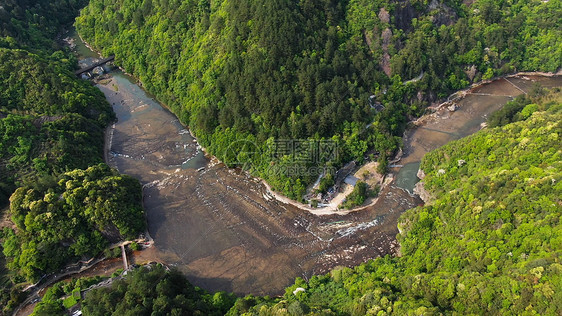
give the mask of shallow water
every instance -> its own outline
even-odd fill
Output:
[[[396,186],[412,192],[415,184],[419,181],[416,175],[422,157],[428,152],[444,145],[449,142],[472,134],[481,129],[482,123],[486,122],[489,115],[498,110],[506,103],[517,96],[530,91],[535,82],[546,88],[558,87],[562,86],[562,76],[551,77],[531,76],[522,76],[517,78],[500,79],[475,89],[458,103],[459,107],[456,111],[451,112],[447,109],[443,109],[435,113],[433,117],[417,127],[408,131],[406,135],[404,155],[399,164],[405,165],[397,173],[395,182]]]
[[[198,145],[174,115],[165,109],[135,83],[135,79],[115,70],[109,83],[97,85],[113,106],[119,120],[108,130],[109,151],[108,163],[123,173],[136,177],[143,185],[143,202],[147,215],[149,231],[154,240],[159,259],[184,271],[193,283],[206,289],[232,291],[239,294],[278,295],[299,276],[306,279],[340,265],[352,266],[370,259],[396,252],[397,219],[406,210],[422,203],[420,199],[393,184],[384,189],[378,202],[365,210],[346,215],[316,216],[277,201],[268,194],[263,185],[256,180],[204,157]],[[479,121],[467,119],[464,113],[471,113],[471,104],[478,106],[480,101],[468,99],[468,106],[450,115],[468,123],[457,128],[443,119],[416,130],[408,137],[405,157],[401,163],[406,165],[398,176],[397,186],[409,188],[417,169],[415,165],[427,151],[479,128]],[[492,98],[491,103],[498,104],[506,100]],[[77,49],[80,53],[84,48],[79,39]],[[474,117],[483,116],[477,108]]]

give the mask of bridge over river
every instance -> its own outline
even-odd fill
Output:
[[[106,64],[108,62],[114,61],[115,57],[116,56],[111,56],[94,63],[94,64],[83,68],[79,70],[75,71],[75,75],[78,76],[79,76],[84,73],[91,71],[95,68],[102,65]]]

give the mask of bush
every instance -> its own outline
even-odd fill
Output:
[[[136,251],[138,251],[142,249],[142,248],[138,243],[134,242],[133,242],[129,245],[131,249],[131,250]]]

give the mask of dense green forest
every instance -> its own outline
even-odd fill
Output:
[[[11,193],[20,185],[32,185],[39,186],[53,177],[76,168],[84,168],[103,161],[103,128],[114,119],[114,114],[100,91],[87,82],[79,80],[73,75],[73,70],[76,65],[76,59],[56,44],[53,39],[62,26],[70,24],[81,6],[85,5],[87,1],[6,1],[0,10],[0,112],[0,208],[5,206]]]
[[[154,265],[139,268],[122,280],[115,282],[108,288],[102,288],[89,292],[82,304],[82,310],[85,315],[109,315],[113,314],[126,315],[224,315],[233,304],[235,300],[234,296],[222,292],[218,292],[212,295],[201,289],[190,284],[180,272],[172,270],[168,272],[163,266]]]
[[[336,167],[352,159],[360,161],[370,149],[385,159],[399,146],[402,133],[409,119],[422,113],[425,105],[473,82],[520,70],[556,71],[562,64],[562,31],[559,26],[562,15],[562,4],[558,1],[445,0],[439,1],[351,0],[347,1],[313,0],[292,1],[122,0],[110,1],[92,0],[77,19],[76,26],[82,37],[105,55],[115,54],[117,63],[141,80],[144,86],[172,109],[195,133],[201,144],[227,164],[250,163],[253,174],[268,179],[273,188],[295,199],[301,199],[304,188],[316,178],[321,169],[310,170],[309,166],[329,164]],[[294,147],[287,153],[277,149],[275,139],[323,139],[337,144],[339,155],[315,155],[313,146]],[[380,102],[385,108],[373,107]]]
[[[128,176],[120,175],[103,163],[84,170],[77,169],[60,176],[55,184],[40,191],[29,187],[19,187],[10,198],[10,213],[16,228],[15,232],[9,228],[5,229],[3,239],[4,255],[9,258],[8,267],[16,271],[28,281],[35,281],[44,274],[58,270],[66,263],[81,258],[87,259],[101,252],[110,241],[114,242],[125,239],[133,239],[145,230],[145,221],[141,201],[141,188],[138,181]]]
[[[80,295],[81,291],[85,290],[91,286],[99,283],[106,279],[99,276],[94,277],[86,277],[77,279],[73,279],[69,281],[61,281],[56,283],[47,289],[40,302],[38,302],[33,311],[32,315],[37,316],[43,316],[66,315],[65,310],[77,304],[81,299]]]
[[[0,46],[5,47],[9,46],[14,47],[23,47],[41,52],[52,52],[61,49],[53,40],[60,33],[61,27],[73,22],[79,9],[83,8],[88,2],[87,0],[2,0],[0,11]]]
[[[41,301],[35,308],[32,315],[41,316],[67,315],[66,309],[80,302],[80,307],[84,315],[98,315],[102,316],[119,314],[135,316],[140,315],[223,315],[229,310],[236,300],[235,296],[222,292],[218,292],[212,295],[205,291],[190,284],[184,275],[175,270],[169,271],[161,265],[147,265],[134,270],[125,279],[115,275],[111,285],[86,292],[84,300],[77,294],[91,286],[103,280],[99,277],[93,278],[82,278],[68,282],[59,282],[47,290]]]
[[[87,4],[87,0],[2,0],[0,4],[0,214],[3,228],[1,236],[3,252],[0,256],[0,314],[8,314],[22,298],[19,289],[22,281],[36,279],[46,273],[58,269],[65,263],[97,254],[110,242],[120,237],[133,237],[144,230],[145,224],[140,201],[140,186],[136,180],[121,176],[104,165],[97,165],[103,162],[103,128],[116,117],[101,92],[86,81],[80,80],[73,74],[78,62],[68,50],[59,45],[55,39],[65,27],[71,26],[79,10]],[[7,207],[11,195],[17,190],[12,199],[11,209]]]
[[[470,83],[519,70],[557,71],[562,63],[561,1],[444,0],[254,1],[162,0],[91,0],[75,24],[82,37],[106,55],[115,54],[117,63],[139,78],[145,87],[173,110],[195,132],[203,146],[229,165],[251,162],[251,171],[293,199],[301,199],[306,186],[318,176],[305,167],[323,165],[339,166],[352,158],[361,162],[369,151],[379,154],[382,164],[400,146],[400,137],[410,119],[421,114],[425,106]],[[436,198],[429,205],[408,211],[400,221],[401,257],[377,259],[353,268],[339,268],[326,275],[312,277],[308,282],[298,279],[282,298],[248,297],[236,300],[224,293],[212,295],[190,285],[180,274],[159,268],[141,268],[109,288],[92,291],[83,303],[84,313],[174,314],[231,314],[429,314],[555,314],[562,309],[562,266],[559,258],[562,247],[562,173],[560,139],[562,112],[560,97],[544,96],[534,99],[519,98],[490,120],[491,128],[426,155],[422,164],[426,189]],[[11,200],[9,211],[14,225],[1,231],[3,253],[0,270],[0,305],[7,314],[21,298],[14,283],[34,279],[71,261],[92,256],[113,240],[133,237],[145,227],[138,182],[102,165],[103,128],[115,117],[100,91],[72,75],[77,60],[53,40],[88,0],[2,0],[0,6],[0,210]],[[313,139],[336,144],[336,152],[315,152]],[[288,139],[308,140],[287,154],[278,141]],[[364,199],[360,187],[353,198]],[[58,312],[60,305],[43,306]]]

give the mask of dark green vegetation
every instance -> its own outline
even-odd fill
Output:
[[[368,197],[376,195],[379,192],[372,192],[369,187],[365,182],[358,181],[352,191],[348,196],[343,204],[343,207],[349,209],[353,208],[353,207],[362,205]]]
[[[234,303],[235,297],[223,292],[218,292],[212,295],[199,288],[192,286],[180,272],[174,271],[168,271],[161,265],[140,267],[128,275],[125,279],[115,281],[110,287],[97,289],[88,293],[82,303],[82,310],[85,315],[183,315],[224,315]]]
[[[76,58],[53,40],[64,26],[70,26],[79,10],[87,4],[87,0],[0,0],[0,208],[1,226],[7,226],[2,232],[2,248],[7,257],[0,255],[0,314],[8,314],[23,297],[15,285],[25,280],[33,280],[47,272],[56,270],[69,261],[95,255],[109,242],[121,236],[127,237],[136,236],[145,226],[140,201],[140,186],[135,180],[117,175],[106,166],[98,166],[103,160],[103,128],[116,117],[101,92],[90,84],[75,77]],[[9,212],[7,207],[9,196],[20,187],[12,199],[14,203]],[[91,166],[96,166],[86,171],[74,169],[86,169]],[[11,227],[10,216],[16,224]]]
[[[134,238],[145,229],[145,221],[141,201],[141,188],[138,181],[128,176],[120,175],[103,163],[84,170],[76,170],[63,174],[54,185],[48,187],[41,191],[26,187],[19,187],[10,199],[10,212],[16,227],[15,233],[10,229],[5,229],[3,246],[5,255],[10,259],[8,267],[19,272],[26,280],[35,281],[45,273],[56,271],[66,263],[81,258],[89,258],[103,250],[109,241]]]
[[[0,10],[0,56],[0,208],[5,206],[11,193],[20,185],[29,185],[40,186],[57,175],[76,168],[84,168],[103,161],[103,128],[115,117],[101,92],[88,83],[75,78],[73,70],[76,65],[76,59],[56,45],[52,38],[61,30],[61,26],[70,23],[81,5],[85,5],[87,1],[6,1]]]
[[[253,173],[268,180],[273,188],[295,199],[301,199],[305,187],[318,177],[308,167],[329,161],[336,167],[352,159],[362,161],[366,152],[371,149],[385,157],[397,148],[407,120],[422,113],[424,105],[473,82],[518,70],[556,71],[561,65],[562,50],[560,22],[562,9],[559,1],[521,1],[477,0],[468,8],[461,0],[438,1],[353,0],[347,1],[314,0],[292,1],[121,0],[113,1],[92,0],[77,21],[77,30],[87,41],[106,55],[116,54],[116,62],[140,79],[145,87],[173,110],[184,123],[189,124],[203,146],[227,164],[251,163]],[[314,150],[306,146],[290,152],[271,152],[275,139],[326,139],[338,144],[340,155],[315,157]],[[380,112],[370,106],[378,102],[385,106]]]
[[[439,314],[516,315],[556,315],[562,311],[562,192],[562,94],[554,98],[546,97],[542,100],[519,100],[536,104],[537,110],[525,120],[482,131],[459,141],[455,141],[425,156],[421,167],[426,172],[425,187],[437,198],[427,205],[407,211],[401,218],[399,238],[402,256],[397,258],[380,258],[352,269],[346,268],[337,269],[326,275],[312,277],[308,283],[300,279],[287,289],[283,299],[267,300],[247,297],[236,303],[230,314],[246,312],[262,315],[284,312],[293,315],[314,314],[375,315],[435,315]],[[302,287],[306,291],[294,294],[296,287]]]
[[[48,51],[52,52],[61,49],[53,40],[58,34],[61,27],[73,22],[79,9],[87,4],[87,0],[2,0],[0,12],[0,47],[22,47],[29,49],[40,51]]]

